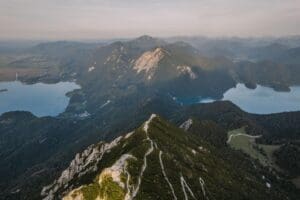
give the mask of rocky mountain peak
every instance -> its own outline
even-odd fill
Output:
[[[139,37],[135,40],[146,41],[154,40],[154,38],[148,35],[143,35]]]
[[[139,48],[143,50],[149,50],[155,48],[153,47],[158,47],[163,46],[168,43],[165,42],[165,41],[158,38],[155,38],[150,36],[144,35],[128,42],[127,44],[128,44],[137,48]]]
[[[157,48],[151,51],[147,51],[145,52],[135,61],[133,69],[137,71],[137,73],[143,72],[144,71],[147,75],[149,80],[150,79],[151,79],[155,70],[155,68],[157,68],[159,63],[165,56],[167,52],[163,49],[161,48]]]

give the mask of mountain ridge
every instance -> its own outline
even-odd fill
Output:
[[[153,113],[148,120],[140,127],[134,131],[121,136],[109,143],[99,143],[97,149],[102,149],[99,156],[95,156],[96,160],[91,159],[89,156],[98,155],[94,149],[97,145],[92,147],[80,154],[76,155],[75,159],[71,162],[70,167],[74,169],[80,170],[68,177],[69,168],[64,171],[59,179],[53,182],[53,184],[44,188],[42,192],[46,200],[61,198],[65,200],[78,199],[105,199],[109,200],[116,199],[120,200],[143,199],[236,199],[244,198],[251,199],[263,199],[270,196],[274,199],[286,199],[288,194],[279,188],[280,182],[258,165],[241,172],[247,168],[239,167],[232,170],[229,162],[220,158],[217,152],[217,149],[201,140],[198,136],[184,132]],[[84,173],[84,168],[78,166],[89,166],[93,175],[90,174],[89,178],[84,181],[84,176],[91,172]],[[261,173],[264,173],[272,183],[261,179]],[[58,180],[68,180],[57,187],[56,183],[62,183]],[[247,195],[251,190],[252,196]],[[160,191],[159,196],[156,191]],[[215,166],[223,166],[220,168]]]

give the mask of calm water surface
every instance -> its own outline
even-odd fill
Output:
[[[300,86],[296,86],[292,87],[290,92],[279,92],[275,91],[271,88],[258,85],[256,89],[250,89],[244,86],[244,84],[237,84],[236,88],[232,88],[225,92],[222,100],[228,100],[239,106],[243,110],[250,113],[262,114],[266,114],[282,112],[289,111],[300,111]],[[214,99],[197,97],[181,100],[178,100],[184,104],[191,104],[212,102],[215,101]]]
[[[0,93],[0,115],[5,112],[12,111],[30,111],[35,115],[40,117],[43,116],[56,116],[64,111],[67,106],[69,102],[69,98],[65,94],[70,91],[81,88],[76,83],[70,82],[61,82],[54,84],[50,84],[38,83],[30,85],[23,84],[17,81],[13,82],[0,82],[0,91],[6,89],[8,90]]]
[[[0,91],[7,88],[7,91],[0,92],[0,115],[5,112],[18,110],[29,111],[38,116],[56,116],[64,111],[69,102],[69,98],[65,94],[70,91],[80,88],[80,86],[72,82],[61,82],[54,84],[49,84],[39,83],[31,85],[26,85],[19,82],[15,81],[13,82],[0,82]],[[287,111],[300,111],[300,86],[291,87],[291,92],[277,92],[270,88],[258,85],[257,89],[248,89],[242,84],[237,84],[236,88],[232,88],[225,92],[222,100],[229,100],[231,101],[245,111],[250,113],[265,114],[282,112]],[[215,99],[198,97],[191,97],[193,98],[177,99],[180,103],[187,105],[187,104],[206,103],[215,101]]]

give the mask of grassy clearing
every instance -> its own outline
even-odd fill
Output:
[[[124,189],[119,186],[118,183],[114,182],[111,176],[106,176],[102,178],[104,179],[103,180],[100,187],[99,186],[100,192],[100,198],[106,200],[104,199],[111,200],[123,200],[125,197],[125,193]]]
[[[247,154],[251,157],[258,160],[262,165],[266,166],[270,166],[274,168],[278,168],[275,163],[275,159],[273,155],[274,151],[278,149],[281,145],[271,145],[257,144],[254,137],[246,134],[244,127],[242,128],[233,130],[228,132],[228,138],[232,137],[231,138],[228,144],[234,149],[243,151],[243,152]]]

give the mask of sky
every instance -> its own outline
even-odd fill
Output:
[[[0,39],[99,39],[116,38],[135,37],[146,34],[159,37],[178,36],[194,36],[229,37],[233,36],[248,37],[300,35],[300,0],[0,0]]]

